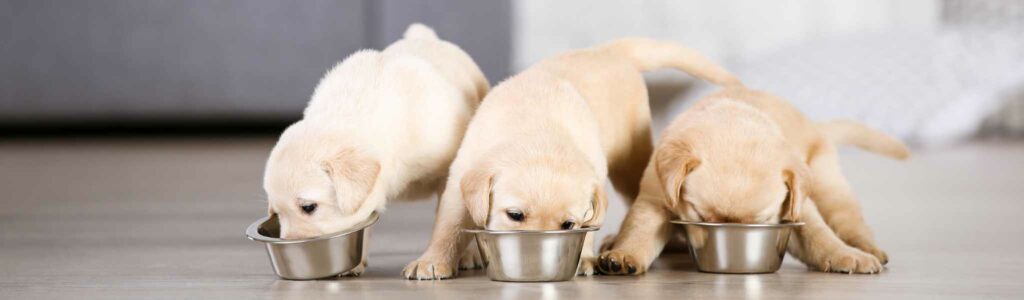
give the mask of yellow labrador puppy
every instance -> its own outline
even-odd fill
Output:
[[[270,154],[264,174],[264,188],[269,198],[269,214],[277,214],[281,224],[281,238],[301,239],[344,230],[367,219],[374,210],[383,210],[387,199],[421,197],[439,191],[469,120],[490,86],[472,59],[457,46],[439,39],[431,28],[413,23],[402,38],[382,51],[365,50],[354,53],[329,71],[317,86],[302,119],[285,130]]]
[[[642,170],[651,152],[650,117],[646,87],[640,72],[665,67],[676,68],[713,83],[724,85],[738,84],[738,79],[692,50],[669,43],[643,39],[624,39],[591,49],[573,51],[547,59],[498,85],[487,97],[473,119],[451,169],[447,185],[438,208],[431,242],[423,255],[404,269],[403,276],[410,279],[442,279],[456,275],[454,264],[469,240],[459,230],[469,227],[483,227],[495,230],[543,230],[576,228],[601,224],[606,204],[603,187],[609,177],[617,190],[631,197],[636,195]],[[593,274],[595,259],[589,237],[580,270],[581,274]]]
[[[670,218],[694,221],[744,223],[775,223],[786,220],[806,221],[790,242],[788,250],[805,264],[823,271],[858,273],[877,273],[889,258],[877,247],[850,188],[839,169],[835,144],[853,144],[864,149],[900,159],[908,157],[909,151],[897,140],[852,121],[813,123],[787,102],[769,94],[736,86],[707,96],[674,120],[664,133],[644,174],[640,191],[609,250],[601,253],[599,267],[604,274],[643,274],[671,237]],[[702,243],[699,237],[686,242],[694,244]]]

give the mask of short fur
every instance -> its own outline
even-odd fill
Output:
[[[818,124],[809,121],[795,108],[783,100],[772,95],[739,87],[732,87],[705,97],[673,121],[664,133],[643,176],[640,193],[623,222],[620,232],[599,258],[601,271],[610,274],[644,274],[669,240],[671,233],[670,218],[694,221],[745,223],[775,223],[785,220],[802,221],[807,223],[797,231],[789,245],[789,252],[811,267],[824,271],[859,273],[877,273],[889,258],[875,244],[857,203],[839,168],[835,144],[853,144],[867,150],[902,159],[910,155],[905,146],[897,140],[852,121],[836,121]],[[703,238],[691,236],[689,243],[700,244]]]
[[[317,86],[301,120],[286,129],[273,149],[267,162],[264,178],[264,188],[269,198],[268,214],[278,214],[281,224],[281,238],[301,239],[344,230],[367,219],[372,211],[382,211],[388,199],[418,197],[439,191],[469,120],[490,86],[482,73],[470,57],[457,46],[439,39],[431,29],[418,23],[410,26],[404,37],[382,51],[364,50],[354,53],[329,71]],[[318,206],[312,214],[305,214],[299,206],[313,203]]]
[[[609,177],[615,188],[631,199],[637,194],[640,176],[651,152],[650,117],[646,87],[641,72],[662,67],[673,67],[717,84],[734,85],[740,83],[732,75],[692,50],[669,43],[644,39],[624,39],[594,48],[568,52],[543,61],[500,84],[489,94],[473,119],[450,172],[450,176],[438,210],[431,242],[426,252],[403,270],[404,277],[412,279],[442,279],[456,275],[454,264],[468,240],[459,233],[462,228],[483,227],[488,229],[541,230],[559,229],[565,223],[574,228],[601,225],[607,202],[603,186]],[[595,261],[591,239],[588,235],[580,274],[593,274]],[[509,209],[521,211],[525,218],[516,222],[508,214]]]

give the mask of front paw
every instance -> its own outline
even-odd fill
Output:
[[[826,272],[830,272],[854,274],[854,273],[863,274],[872,274],[879,273],[882,269],[882,264],[877,257],[855,248],[849,247],[845,247],[827,255],[819,265],[820,270]]]
[[[646,272],[646,264],[642,263],[637,257],[622,250],[610,250],[602,253],[598,260],[599,260],[598,266],[603,274],[612,275],[638,275]]]
[[[887,265],[889,258],[885,251],[879,249],[873,241],[869,238],[863,238],[861,239],[854,239],[848,243],[848,245],[863,251],[872,255],[877,258],[882,265]]]
[[[404,269],[402,273],[404,278],[415,280],[437,280],[450,278],[455,275],[455,270],[450,263],[437,259],[421,258],[408,264]]]
[[[584,276],[591,276],[597,274],[597,258],[592,256],[585,256],[587,257],[582,257],[578,268],[577,275]]]
[[[341,274],[341,276],[346,277],[350,276],[353,277],[358,277],[365,271],[367,266],[367,262],[364,260],[358,265],[352,269],[348,271]]]
[[[876,247],[869,247],[866,249],[861,249],[864,251],[876,257],[883,266],[887,264],[889,262],[889,258],[886,252]]]

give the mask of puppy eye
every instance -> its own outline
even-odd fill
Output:
[[[306,204],[300,205],[300,207],[305,214],[310,215],[317,209],[317,204],[315,203],[310,203]]]
[[[524,221],[523,220],[525,216],[521,211],[514,209],[510,209],[506,211],[507,216],[512,220],[518,222]]]
[[[565,230],[572,229],[575,224],[573,221],[566,221],[561,224],[561,229]]]

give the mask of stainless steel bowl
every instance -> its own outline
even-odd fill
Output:
[[[777,224],[750,224],[689,222],[676,220],[671,223],[676,224],[677,232],[683,232],[690,247],[690,251],[700,272],[743,274],[776,272],[780,267],[784,257],[790,235],[793,229],[804,224],[799,222],[793,222]]]
[[[378,213],[373,213],[369,219],[349,230],[307,239],[293,240],[280,239],[280,226],[276,215],[268,216],[256,221],[247,228],[246,233],[249,239],[265,244],[275,275],[285,279],[302,280],[323,278],[335,276],[349,272],[365,260],[366,256],[366,247],[371,225],[377,221]]]
[[[566,281],[572,279],[576,274],[579,266],[581,254],[587,233],[598,230],[599,226],[578,229],[543,231],[498,231],[467,229],[463,232],[475,234],[478,247],[488,263],[487,272],[491,279],[497,281],[527,282]]]

